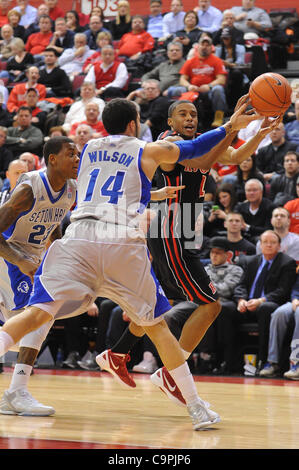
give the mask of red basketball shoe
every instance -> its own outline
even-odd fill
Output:
[[[129,354],[125,355],[121,355],[114,353],[109,349],[103,352],[96,357],[96,361],[100,368],[111,373],[121,385],[126,387],[135,388],[136,384],[133,379],[129,374],[126,365],[127,362],[131,360]]]

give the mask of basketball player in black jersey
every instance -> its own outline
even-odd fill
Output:
[[[192,312],[186,310],[185,320],[179,341],[186,360],[199,343],[209,327],[219,314],[221,307],[216,290],[201,263],[197,251],[194,247],[195,222],[200,215],[205,193],[205,184],[211,168],[216,161],[223,164],[239,164],[254,153],[259,144],[272,129],[276,126],[277,122],[270,123],[266,118],[261,129],[252,139],[237,149],[230,146],[237,133],[233,133],[228,136],[206,155],[210,157],[203,166],[203,160],[198,159],[172,164],[164,164],[159,167],[154,178],[158,188],[184,186],[185,188],[177,191],[174,198],[165,200],[159,206],[158,214],[151,224],[148,240],[148,246],[152,256],[153,268],[168,298],[177,301],[191,301],[199,306]],[[171,141],[190,140],[196,137],[198,122],[197,110],[192,102],[183,100],[175,102],[170,106],[168,114],[168,123],[172,130],[160,134],[159,139]],[[154,373],[151,377],[152,382],[157,385],[174,401],[178,404],[185,404],[183,397],[167,370],[163,367]],[[111,348],[111,352],[117,354],[127,354],[139,338],[143,336],[143,331],[131,323],[116,345]],[[174,316],[176,311],[172,309],[167,314],[165,318]],[[244,103],[246,96],[239,101],[237,107]],[[155,200],[155,192],[152,192],[152,200]],[[106,371],[113,372],[108,367]]]

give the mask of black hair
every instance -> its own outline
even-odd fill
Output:
[[[108,133],[114,135],[118,134],[122,134],[126,129],[128,124],[132,121],[137,122],[138,113],[136,105],[132,102],[126,99],[118,98],[113,99],[105,105],[102,115],[102,121],[105,128]]]
[[[28,111],[32,116],[32,111],[30,107],[26,106],[22,106],[18,109],[17,114],[21,111]]]
[[[52,47],[48,47],[44,50],[44,54],[46,52],[53,52],[57,58],[58,56],[59,58],[59,55],[56,49]]]
[[[39,95],[39,93],[37,89],[32,87],[31,87],[26,90],[26,94],[30,93],[28,92],[34,92],[38,97]]]
[[[67,13],[71,13],[75,16],[76,22],[76,27],[79,27],[80,25],[80,20],[78,12],[74,10],[70,10],[68,11],[67,11],[65,15],[65,19],[66,19]]]
[[[168,111],[168,117],[172,117],[173,113],[177,107],[179,105],[183,103],[187,103],[195,105],[194,104],[192,101],[186,100],[179,100],[174,102],[169,106]]]
[[[220,203],[219,196],[220,192],[224,192],[230,194],[231,200],[229,210],[232,211],[238,201],[237,200],[236,194],[234,188],[231,184],[227,183],[222,183],[222,184],[218,186],[215,197],[215,204],[219,205],[221,209],[224,209],[222,204]]]
[[[70,143],[74,143],[74,141],[68,137],[64,136],[59,136],[51,138],[44,144],[43,151],[43,155],[45,162],[46,166],[48,166],[49,155],[52,154],[57,154],[61,151],[64,144]]]

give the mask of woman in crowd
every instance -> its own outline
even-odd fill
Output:
[[[265,183],[263,175],[256,167],[256,162],[255,155],[252,155],[245,160],[237,167],[237,179],[234,184],[234,188],[238,201],[241,202],[246,199],[245,192],[245,184],[248,180],[253,178],[261,181],[264,187],[264,194],[265,192]]]
[[[131,20],[130,5],[128,1],[124,0],[120,0],[117,5],[117,11],[116,18],[109,23],[109,28],[112,34],[113,40],[117,41],[120,40],[123,35],[131,31]]]
[[[179,41],[183,46],[183,54],[185,58],[192,47],[194,43],[198,42],[202,32],[197,26],[198,22],[198,16],[192,9],[185,14],[184,21],[184,29],[177,31],[175,35],[175,41]]]
[[[96,43],[98,47],[97,51],[94,52],[85,62],[83,66],[83,72],[87,74],[92,65],[93,65],[97,62],[101,61],[101,50],[103,46],[107,45],[112,44],[112,36],[110,32],[108,31],[103,31],[99,33],[98,32]]]
[[[6,69],[0,72],[0,78],[9,78],[9,81],[16,82],[20,81],[25,80],[25,71],[29,66],[34,64],[34,59],[33,55],[25,50],[25,46],[24,41],[20,38],[14,38],[11,44],[12,51],[13,55],[9,58],[7,62]]]
[[[8,21],[10,25],[13,29],[14,33],[13,32],[14,37],[18,37],[22,39],[23,40],[25,40],[25,34],[26,32],[24,26],[20,25],[19,23],[21,19],[21,13],[18,11],[13,9],[9,11],[7,15]]]
[[[71,10],[65,13],[65,19],[68,29],[74,32],[74,33],[83,32],[86,28],[80,25],[80,19],[78,14],[77,11],[73,10]]]
[[[211,207],[209,215],[204,226],[204,233],[209,237],[213,237],[218,235],[225,231],[224,222],[228,213],[232,212],[237,202],[238,202],[236,196],[233,186],[230,184],[222,183],[217,189],[214,203]]]

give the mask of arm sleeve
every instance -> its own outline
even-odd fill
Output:
[[[180,154],[177,162],[184,160],[191,159],[202,156],[208,152],[221,141],[226,137],[226,129],[222,126],[214,130],[209,131],[201,135],[193,140],[187,141],[183,141],[185,140],[173,142],[178,146],[180,150]]]

